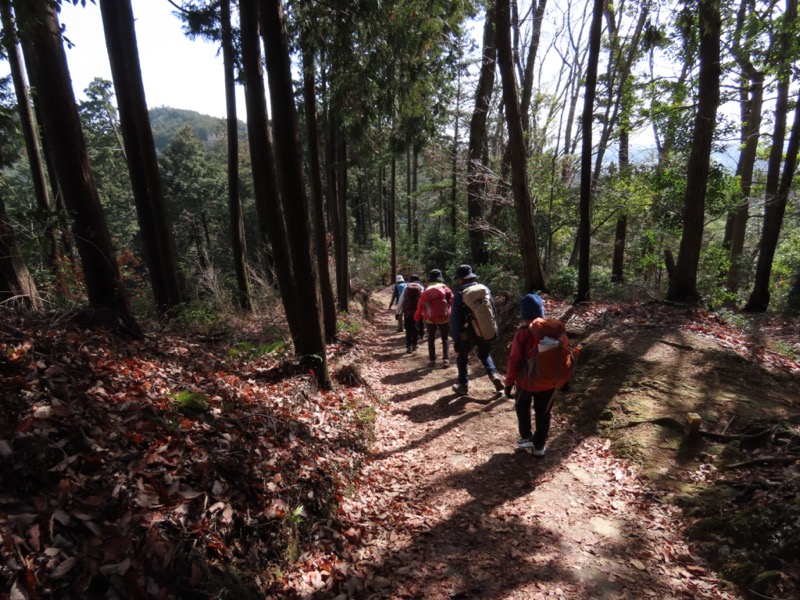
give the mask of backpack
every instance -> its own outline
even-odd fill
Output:
[[[423,302],[422,309],[423,320],[430,323],[439,324],[448,322],[450,313],[450,306],[452,298],[451,292],[447,287],[439,285],[435,285],[427,288],[423,293],[421,297]]]
[[[421,296],[423,289],[421,285],[416,283],[409,283],[406,287],[403,293],[402,308],[404,316],[413,318],[416,311],[420,296]]]
[[[571,381],[579,352],[578,348],[571,349],[564,322],[556,319],[538,318],[529,325],[529,331],[531,335],[527,349],[525,363],[523,368],[524,376],[539,385],[547,389],[560,388]]]
[[[481,284],[474,284],[462,290],[462,299],[469,312],[469,318],[474,334],[479,338],[483,340],[490,341],[494,339],[499,333],[494,311],[491,302],[489,289],[485,286]]]

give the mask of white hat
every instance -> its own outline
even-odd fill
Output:
[[[399,283],[404,282],[404,279],[402,275],[397,275],[396,278],[396,283]]]

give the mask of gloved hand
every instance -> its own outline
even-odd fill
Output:
[[[423,334],[425,330],[425,326],[423,321],[416,321],[416,325],[417,331],[421,334]]]
[[[511,399],[513,396],[513,386],[505,386],[504,389],[504,393],[506,397],[506,398]]]

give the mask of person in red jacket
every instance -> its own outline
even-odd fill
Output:
[[[414,317],[415,321],[422,327],[426,328],[428,336],[429,367],[434,367],[436,363],[436,353],[435,349],[436,335],[438,330],[442,341],[442,366],[445,368],[449,367],[449,325],[450,309],[453,298],[453,294],[449,287],[445,285],[441,270],[435,268],[428,273],[428,285],[421,295],[418,304]]]
[[[516,385],[515,406],[520,438],[517,442],[517,448],[533,448],[534,456],[543,457],[546,451],[546,443],[550,427],[553,396],[555,391],[551,384],[538,382],[524,373],[523,366],[527,358],[535,355],[539,350],[540,339],[532,333],[529,327],[534,319],[545,317],[542,299],[536,294],[526,294],[520,301],[520,315],[523,323],[514,336],[508,361],[504,392],[507,398],[512,398],[512,388]],[[531,408],[532,404],[535,415],[535,433],[531,433]]]

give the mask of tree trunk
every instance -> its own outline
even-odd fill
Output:
[[[319,274],[325,336],[326,342],[332,342],[336,337],[337,318],[335,300],[330,276],[325,207],[322,189],[316,94],[314,53],[309,41],[305,38],[302,45],[303,62],[304,100],[309,153],[309,175],[314,213],[314,223],[317,266]]]
[[[624,283],[624,263],[627,229],[627,209],[623,209],[617,220],[615,231],[615,240],[613,253],[611,281],[620,284]],[[620,128],[620,148],[619,152],[620,170],[624,177],[628,171],[629,163],[629,136],[627,127]]]
[[[485,241],[485,232],[482,225],[483,219],[483,206],[487,189],[488,167],[486,124],[494,86],[496,63],[496,48],[495,11],[490,5],[486,13],[483,38],[483,54],[480,74],[476,91],[474,112],[471,119],[467,167],[467,189],[468,233],[472,260],[477,264],[485,264],[490,262]]]
[[[394,283],[397,272],[396,232],[396,159],[392,155],[391,162],[390,190],[389,197],[389,230],[391,253],[391,270]]]
[[[386,227],[385,228],[386,221],[384,215],[385,198],[384,193],[384,165],[380,165],[378,169],[378,208],[379,230],[379,235],[383,240],[387,236]]]
[[[406,231],[409,238],[411,238],[412,232],[412,217],[411,194],[411,148],[409,143],[406,147],[406,208],[407,218]]]
[[[339,310],[343,311],[347,305],[346,299],[342,299],[342,266],[343,258],[342,253],[344,246],[342,235],[341,212],[339,204],[342,200],[342,195],[340,190],[341,182],[337,153],[338,143],[340,132],[336,108],[329,107],[328,116],[328,136],[326,148],[326,166],[328,182],[328,214],[330,218],[333,237],[335,260],[336,284],[336,298]]]
[[[237,285],[237,302],[240,308],[247,311],[252,310],[250,286],[247,271],[245,234],[242,207],[239,192],[240,183],[239,170],[239,153],[238,124],[235,91],[235,84],[233,34],[231,25],[230,0],[222,0],[220,4],[221,13],[221,39],[225,77],[227,152],[228,196],[230,227],[233,261]]]
[[[773,140],[769,161],[765,194],[765,209],[754,286],[745,308],[747,312],[763,312],[767,310],[770,299],[769,284],[773,260],[778,243],[787,201],[797,163],[798,150],[800,146],[800,97],[796,103],[794,119],[786,152],[782,175],[779,174],[785,135],[789,90],[792,67],[790,55],[792,42],[790,38],[797,16],[797,0],[787,0],[784,27],[782,34],[783,42],[780,59]]]
[[[523,76],[522,83],[521,108],[522,126],[525,133],[529,133],[530,129],[530,118],[529,113],[533,87],[533,77],[535,60],[538,50],[539,42],[545,9],[547,4],[547,0],[539,0],[534,12],[533,25],[532,23],[533,32]]]
[[[336,144],[338,169],[337,174],[339,182],[338,187],[339,198],[337,204],[339,211],[340,238],[341,243],[340,260],[338,264],[337,289],[339,308],[340,312],[349,312],[350,285],[349,280],[349,222],[347,206],[348,186],[347,149],[345,137],[342,133],[340,126]]]
[[[459,132],[461,90],[460,71],[457,78],[456,102],[452,154],[451,185],[451,195],[450,218],[451,234],[455,240],[457,232],[457,179]]]
[[[29,0],[16,8],[21,31],[29,40],[36,57],[38,96],[44,118],[43,127],[53,147],[55,166],[68,209],[74,214],[73,233],[83,265],[84,279],[90,304],[105,324],[139,337],[141,332],[132,314],[98,195],[91,169],[61,39],[61,29],[53,6],[46,0]]]
[[[120,122],[145,255],[157,309],[162,315],[184,300],[180,286],[174,241],[167,214],[162,184],[141,75],[133,14],[130,0],[99,0],[109,57],[120,116]]]
[[[720,41],[721,19],[718,0],[700,0],[699,8],[700,37],[698,107],[694,125],[693,137],[687,170],[687,183],[684,204],[683,231],[674,275],[671,279],[667,297],[671,301],[697,301],[699,297],[697,289],[697,271],[702,243],[705,200],[712,144],[720,93]]]
[[[419,226],[417,214],[418,206],[418,198],[417,194],[418,186],[418,167],[419,147],[415,144],[413,154],[413,166],[412,185],[413,203],[412,207],[413,229],[413,240],[414,248],[418,250],[419,244]]]
[[[303,317],[295,345],[296,352],[311,364],[320,386],[325,390],[331,387],[327,363],[319,286],[310,233],[292,81],[291,66],[281,0],[259,0],[259,16],[266,53],[266,61],[271,102],[274,114],[274,126],[278,163],[281,176],[279,180],[287,227],[293,233],[289,240],[292,261],[296,274],[294,281],[299,312]]]
[[[28,161],[38,208],[47,215],[52,214],[53,208],[48,189],[43,158],[40,146],[36,120],[33,112],[27,83],[17,42],[18,40],[9,0],[0,0],[0,16],[4,33],[3,39],[8,56],[9,66],[14,86]],[[44,249],[45,263],[52,272],[61,289],[66,289],[59,267],[59,251],[54,227],[49,223],[45,225],[44,238],[49,248]]]
[[[43,308],[42,302],[22,256],[18,248],[12,226],[7,216],[4,201],[0,195],[0,303],[14,305],[38,311]]]
[[[577,237],[579,247],[578,270],[578,286],[575,302],[588,301],[590,294],[590,276],[591,264],[590,259],[592,184],[592,133],[594,102],[595,100],[602,21],[603,0],[595,0],[590,31],[590,41],[584,97],[584,106],[582,120],[583,137],[582,142],[580,200],[579,212],[580,220]]]
[[[498,0],[496,9],[498,58],[500,67],[509,138],[512,184],[524,270],[525,292],[541,291],[547,289],[541,269],[535,232],[532,221],[530,192],[527,177],[527,155],[520,114],[516,80],[514,74],[511,50],[509,0]]]
[[[248,138],[252,167],[255,203],[259,224],[260,243],[259,249],[266,263],[270,263],[269,248],[271,244],[276,277],[291,334],[294,340],[300,336],[301,318],[293,282],[295,270],[289,250],[284,213],[277,181],[276,165],[264,86],[258,28],[258,16],[256,0],[239,0],[243,72],[245,80],[245,92]]]

